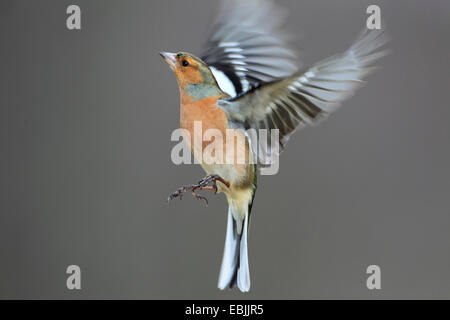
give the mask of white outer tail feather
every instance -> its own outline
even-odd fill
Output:
[[[248,292],[250,289],[250,277],[248,259],[247,240],[248,218],[248,210],[246,213],[242,232],[240,236],[237,231],[237,225],[234,220],[231,207],[228,209],[227,228],[224,252],[222,262],[218,284],[219,289],[223,290],[227,287],[232,287],[236,282],[239,289],[243,292]]]
[[[247,240],[248,220],[248,211],[247,211],[242,232],[240,244],[240,262],[238,271],[237,276],[237,285],[239,289],[243,292],[248,292],[250,289],[250,276],[248,258]]]
[[[232,216],[231,207],[229,207],[228,212],[226,237],[224,251],[218,284],[219,289],[223,290],[232,282],[234,277],[235,271],[237,267],[239,247],[239,237],[237,233],[236,225],[234,221]]]

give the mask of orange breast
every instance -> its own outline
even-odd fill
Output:
[[[180,120],[180,127],[189,131],[190,135],[190,144],[192,149],[195,139],[201,139],[197,141],[203,141],[202,145],[203,150],[210,142],[203,140],[203,134],[209,129],[218,129],[224,138],[226,135],[226,130],[228,127],[228,121],[225,113],[221,108],[217,106],[218,97],[212,97],[194,101],[187,96],[182,97]],[[194,132],[194,125],[196,121],[201,122],[201,132],[198,130]]]
[[[217,106],[217,102],[220,97],[212,97],[199,100],[193,100],[186,96],[182,96],[180,120],[180,125],[182,129],[186,129],[189,133],[191,137],[184,137],[196,159],[201,162],[205,172],[219,174],[233,185],[248,185],[252,183],[253,179],[253,166],[248,165],[250,152],[247,138],[242,130],[230,130],[228,126],[228,120],[223,109]],[[217,155],[219,145],[216,143],[209,148],[214,150],[211,155],[215,165],[211,166],[211,162],[207,162],[207,158],[209,154],[205,149],[215,141],[211,141],[206,140],[204,135],[208,129],[215,129],[220,132],[222,139],[222,153]],[[228,141],[232,135],[235,135],[231,143]],[[201,130],[199,130],[199,123],[201,123]]]
[[[211,164],[208,160],[216,164],[233,164],[234,169],[239,171],[240,175],[245,174],[249,160],[249,154],[250,152],[247,138],[242,130],[230,130],[228,126],[228,120],[224,111],[221,107],[217,106],[217,102],[220,97],[211,97],[200,100],[193,100],[186,96],[182,96],[180,123],[181,128],[186,130],[190,133],[190,137],[184,137],[196,159],[199,161]],[[207,146],[217,141],[206,139],[205,134],[209,129],[214,129],[219,131],[222,139],[219,143],[221,144],[216,143],[207,150]],[[220,149],[221,145],[222,153],[217,153]],[[212,152],[205,152],[213,150]],[[208,156],[214,158],[207,158]],[[215,134],[213,134],[215,140]]]

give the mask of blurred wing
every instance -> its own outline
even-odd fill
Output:
[[[237,97],[221,100],[218,104],[225,109],[231,126],[246,129],[256,129],[256,135],[250,137],[252,149],[262,164],[269,164],[274,152],[281,152],[290,136],[298,127],[316,123],[338,108],[341,102],[350,97],[363,83],[362,79],[375,68],[369,66],[375,61],[386,54],[386,51],[375,51],[387,42],[387,38],[382,31],[365,31],[351,48],[342,54],[334,56],[318,63],[304,73],[291,76],[284,79],[265,84]],[[262,141],[265,139],[259,139],[259,129],[279,129],[279,138],[275,141]],[[266,134],[270,137],[270,133]]]
[[[286,34],[280,30],[281,23],[284,19],[284,10],[269,0],[223,0],[221,9],[214,25],[213,31],[206,44],[204,52],[200,56],[204,62],[209,65],[221,89],[232,97],[242,93],[262,82],[267,82],[290,75],[298,70],[298,58],[294,51],[289,47]]]

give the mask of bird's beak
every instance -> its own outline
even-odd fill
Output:
[[[160,52],[160,54],[164,60],[168,63],[171,68],[172,69],[174,70],[176,66],[176,54],[174,53],[164,52]]]

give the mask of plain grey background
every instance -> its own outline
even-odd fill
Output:
[[[296,132],[282,156],[279,175],[260,177],[249,241],[252,287],[249,295],[234,291],[219,291],[216,287],[225,236],[227,207],[224,195],[209,195],[209,207],[189,196],[168,204],[165,197],[180,185],[198,181],[204,174],[199,166],[175,166],[170,159],[170,134],[179,124],[179,93],[174,76],[158,54],[161,50],[199,52],[218,7],[218,2],[177,0],[143,1],[20,1],[2,0],[0,7],[0,133],[0,298],[101,298],[194,299],[242,298],[265,299],[359,298],[450,298],[450,169],[450,103],[450,2],[443,0],[361,1],[351,0],[277,1],[289,9],[288,27],[297,37],[305,66],[346,49],[364,26],[368,4],[380,4],[392,40],[387,46],[393,53],[377,64],[383,68],[368,79],[368,83],[334,115],[317,127]],[[77,3],[82,9],[82,31],[69,31],[66,27],[66,7]],[[73,263],[82,269],[82,291],[66,290],[66,268]],[[371,291],[366,288],[366,268],[373,263],[382,267],[382,289]]]

